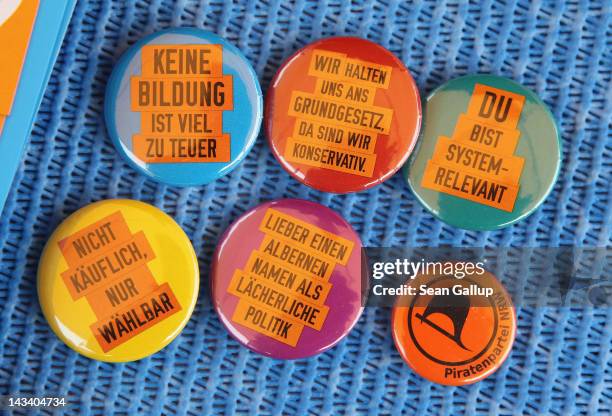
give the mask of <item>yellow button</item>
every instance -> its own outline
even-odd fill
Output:
[[[199,273],[196,255],[188,237],[173,219],[153,206],[134,200],[105,200],[82,208],[70,216],[56,229],[45,246],[38,269],[38,294],[43,313],[56,335],[76,352],[93,359],[111,362],[123,362],[137,360],[161,350],[179,334],[191,316],[197,299],[199,287]]]

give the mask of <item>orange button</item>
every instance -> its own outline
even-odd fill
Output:
[[[418,89],[409,71],[399,59],[386,49],[370,41],[353,37],[333,37],[316,41],[297,52],[281,66],[269,88],[266,102],[265,125],[271,150],[278,161],[295,179],[315,189],[326,192],[343,193],[358,192],[370,188],[387,180],[404,164],[416,144],[421,124],[421,104]]]
[[[402,357],[414,371],[423,377],[437,383],[447,385],[464,385],[474,383],[490,375],[500,367],[510,352],[516,333],[516,323],[515,310],[510,297],[499,281],[491,274],[485,271],[481,274],[476,273],[459,280],[453,276],[435,275],[419,275],[409,283],[411,290],[408,295],[399,298],[392,314],[392,330],[395,344]]]

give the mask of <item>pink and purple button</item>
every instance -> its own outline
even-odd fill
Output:
[[[300,359],[324,352],[342,340],[354,326],[362,313],[362,272],[366,270],[359,236],[338,213],[320,204],[299,199],[284,199],[261,204],[243,215],[231,225],[221,238],[214,255],[212,269],[212,293],[214,306],[223,324],[234,338],[253,351],[277,359]]]

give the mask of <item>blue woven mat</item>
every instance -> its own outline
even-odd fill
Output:
[[[212,309],[208,287],[209,260],[220,234],[238,215],[262,201],[284,197],[299,197],[321,202],[342,213],[360,233],[366,245],[564,246],[611,246],[612,213],[612,140],[611,126],[612,10],[610,2],[487,2],[483,5],[430,1],[410,5],[394,0],[360,1],[248,1],[230,5],[220,1],[79,1],[52,75],[22,163],[0,221],[0,394],[68,395],[71,413],[206,414],[210,413],[295,414],[364,413],[415,414],[610,414],[612,410],[612,310],[520,309],[518,337],[509,359],[500,371],[484,381],[468,387],[445,387],[426,382],[404,365],[391,342],[388,311],[368,308],[351,334],[335,348],[317,357],[293,362],[276,361],[253,354],[229,337]],[[466,232],[446,226],[431,217],[416,201],[398,174],[383,185],[364,193],[342,196],[325,195],[298,184],[275,162],[262,136],[241,167],[207,187],[178,189],[156,184],[129,168],[115,151],[105,131],[102,114],[104,86],[114,64],[125,48],[144,35],[170,26],[194,26],[214,31],[237,45],[253,63],[265,90],[279,64],[299,47],[322,37],[344,34],[366,37],[387,47],[407,63],[424,95],[448,79],[470,73],[493,73],[510,77],[539,93],[560,123],[564,147],[561,175],[550,197],[534,215],[510,228],[494,232]],[[189,235],[199,255],[203,283],[196,312],[182,334],[161,352],[139,362],[117,365],[91,361],[73,352],[53,335],[40,312],[35,289],[36,267],[43,245],[54,228],[69,214],[92,201],[113,197],[136,198],[156,205],[174,217]]]

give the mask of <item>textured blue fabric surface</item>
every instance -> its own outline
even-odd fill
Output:
[[[368,308],[351,334],[336,347],[318,357],[291,362],[273,361],[250,352],[228,336],[211,307],[208,286],[210,259],[219,235],[238,215],[262,201],[284,197],[299,197],[321,202],[342,213],[360,233],[366,245],[564,246],[611,246],[612,116],[612,11],[610,1],[594,2],[488,1],[483,4],[429,1],[409,4],[394,0],[352,1],[243,1],[132,1],[79,1],[48,87],[25,154],[0,221],[0,394],[63,395],[72,403],[69,414],[136,413],[146,414],[271,413],[297,414],[362,413],[409,414],[610,414],[612,410],[612,312],[608,309],[520,309],[518,334],[512,354],[502,369],[489,378],[469,387],[445,387],[426,382],[403,364],[391,341],[388,310]],[[205,187],[179,189],[159,185],[136,173],[118,156],[106,134],[102,114],[104,88],[112,67],[124,49],[144,35],[170,26],[194,26],[214,31],[237,45],[252,62],[265,90],[279,64],[299,47],[322,37],[341,34],[365,37],[388,47],[409,66],[424,96],[440,83],[457,76],[477,72],[505,75],[536,91],[549,106],[559,123],[564,144],[561,174],[552,194],[535,214],[514,226],[495,232],[467,232],[449,227],[432,218],[416,201],[399,175],[367,192],[343,196],[323,195],[296,182],[275,162],[262,135],[246,160],[232,174]],[[35,282],[37,263],[47,237],[67,215],[90,202],[113,197],[134,198],[154,204],[173,216],[189,235],[200,258],[202,288],[195,313],[182,334],[163,351],[139,362],[116,365],[87,360],[61,343],[49,329],[38,307]]]

